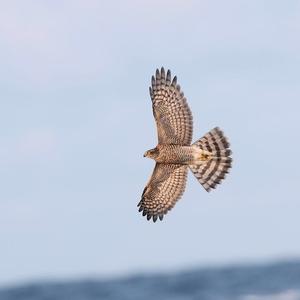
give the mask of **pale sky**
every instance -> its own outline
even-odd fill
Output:
[[[38,279],[120,275],[138,272],[188,268],[220,263],[259,261],[300,256],[299,138],[300,86],[300,1],[266,1],[173,1],[53,1],[40,1],[2,1],[0,12],[0,183],[0,285]],[[222,185],[208,195],[190,172],[185,195],[162,222],[148,222],[137,210],[136,206],[155,163],[143,157],[143,153],[157,144],[156,130],[148,90],[150,79],[156,68],[162,66],[171,69],[186,95],[194,116],[194,141],[215,126],[221,126],[232,144],[234,162],[232,171]]]

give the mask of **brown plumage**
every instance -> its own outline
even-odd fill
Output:
[[[163,67],[160,71],[156,69],[156,77],[152,76],[152,85],[150,88],[150,94],[152,102],[153,114],[156,122],[158,135],[158,145],[153,149],[147,151],[144,156],[154,159],[156,163],[153,173],[143,192],[141,201],[138,203],[139,209],[148,220],[152,218],[154,222],[158,219],[162,220],[164,215],[172,208],[182,195],[185,189],[188,166],[207,192],[216,187],[225,176],[231,166],[231,151],[229,148],[229,144],[222,131],[217,127],[210,131],[200,139],[191,145],[193,129],[193,125],[192,114],[185,97],[178,84],[176,75],[172,81],[170,69],[166,75]]]

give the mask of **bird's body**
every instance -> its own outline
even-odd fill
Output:
[[[162,220],[164,215],[174,206],[176,202],[182,195],[184,191],[186,183],[188,168],[192,171],[198,180],[207,191],[214,187],[223,180],[231,165],[231,152],[229,148],[229,144],[222,131],[217,127],[212,130],[191,145],[193,125],[192,115],[185,98],[183,92],[181,92],[175,75],[171,83],[171,74],[169,69],[166,76],[163,68],[156,71],[156,77],[152,76],[152,87],[150,87],[150,94],[152,102],[153,112],[156,122],[158,133],[158,145],[153,149],[147,151],[144,156],[154,159],[156,163],[153,173],[148,183],[143,192],[141,200],[138,205],[148,220],[152,218],[155,223],[158,217]]]
[[[154,151],[149,156],[154,159],[157,163],[183,164],[187,165],[191,163],[195,160],[196,151],[195,147],[191,146],[186,146],[176,145],[170,144],[172,145],[158,145],[153,149],[149,151]]]

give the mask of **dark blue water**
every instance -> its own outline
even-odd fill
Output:
[[[144,275],[139,275],[111,280],[90,280],[55,282],[34,283],[25,285],[3,288],[0,291],[0,300],[97,300],[101,299],[116,300],[133,300],[137,299],[142,300],[164,299],[169,300],[195,299],[206,300],[300,300],[300,260],[294,261],[261,265],[238,266],[217,268],[196,269],[175,273]]]

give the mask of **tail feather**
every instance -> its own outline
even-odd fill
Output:
[[[199,161],[199,163],[193,164],[189,166],[191,170],[195,176],[205,189],[206,191],[210,191],[213,187],[213,190],[225,177],[226,173],[228,173],[232,163],[232,159],[230,156],[232,153],[230,149],[229,150],[230,145],[223,133],[218,127],[216,127],[205,135],[200,139],[193,144],[198,148],[207,152],[209,152],[208,159],[205,161]]]

